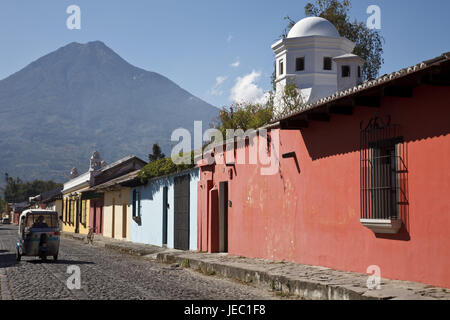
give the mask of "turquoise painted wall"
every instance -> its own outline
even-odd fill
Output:
[[[195,169],[175,175],[150,181],[147,185],[134,188],[131,189],[130,199],[133,200],[133,189],[141,193],[141,223],[140,227],[132,218],[130,221],[130,241],[140,243],[162,246],[163,236],[163,191],[164,187],[168,187],[168,201],[169,205],[168,212],[168,241],[167,248],[174,248],[174,229],[174,178],[181,175],[190,174],[190,242],[189,244],[190,250],[197,251],[197,184],[200,179],[199,168]]]

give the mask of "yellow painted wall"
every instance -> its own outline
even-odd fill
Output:
[[[69,199],[75,200],[81,197],[81,194],[76,197],[69,197],[69,194],[65,194],[63,196],[64,201],[63,206],[64,204],[63,216],[62,231],[74,233],[76,225],[76,213],[78,209],[77,206],[77,202],[72,202],[71,218],[71,222],[66,221],[66,208],[67,208],[66,204]],[[79,225],[79,234],[88,234],[89,230],[90,212],[90,200],[82,200],[82,206],[81,219]],[[82,191],[86,188],[83,189],[75,190],[70,193],[70,194],[76,192]],[[86,219],[84,219],[84,210],[86,210]]]
[[[130,188],[124,187],[117,191],[104,191],[104,207],[103,230],[103,236],[123,240],[129,240],[130,236],[130,225],[129,227],[131,217],[130,196]],[[125,235],[123,232],[123,224],[125,221]]]

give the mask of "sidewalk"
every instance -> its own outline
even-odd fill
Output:
[[[440,299],[450,300],[450,289],[439,288],[419,283],[395,280],[381,279],[381,290],[369,290],[365,284],[370,275],[338,271],[323,267],[309,266],[283,262],[278,262],[261,259],[252,259],[222,254],[214,254],[191,252],[187,252],[148,245],[132,243],[103,237],[95,235],[93,245],[115,250],[124,253],[139,256],[164,263],[175,264],[198,271],[207,275],[216,275],[240,281],[274,291],[277,295],[284,296],[290,295],[305,299],[320,300],[432,300]],[[86,236],[72,233],[62,232],[62,237],[74,239],[87,243]]]

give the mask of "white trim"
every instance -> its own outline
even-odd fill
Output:
[[[398,220],[384,219],[360,219],[360,221],[363,225],[377,234],[397,234],[400,229],[402,225],[402,220],[396,219]]]

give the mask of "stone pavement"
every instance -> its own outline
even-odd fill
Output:
[[[93,246],[99,246],[129,254],[143,257],[149,259],[193,269],[207,275],[219,276],[232,279],[266,288],[276,292],[279,296],[286,297],[290,296],[302,299],[327,300],[450,300],[450,289],[440,288],[420,283],[385,279],[381,279],[381,290],[368,290],[366,283],[369,275],[349,272],[338,271],[323,267],[309,266],[286,262],[279,262],[262,259],[252,259],[224,254],[214,254],[194,252],[188,252],[117,240],[95,235]],[[86,236],[69,233],[62,233],[66,237],[87,242]]]
[[[63,238],[60,243],[58,261],[49,260],[45,262],[36,257],[23,257],[21,261],[16,261],[15,252],[15,246],[17,239],[17,227],[0,225],[0,305],[3,306],[1,300],[243,300],[277,300],[284,299],[273,292],[227,279],[207,276],[191,269],[178,266],[172,266],[153,260],[149,260],[139,257],[99,247],[84,244],[80,241]],[[68,282],[73,283],[74,269],[78,269],[79,288],[69,287]]]

